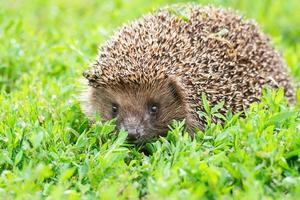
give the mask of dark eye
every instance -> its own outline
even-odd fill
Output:
[[[117,116],[119,109],[118,110],[118,105],[114,103],[112,105],[112,116],[115,117]]]
[[[154,114],[158,113],[159,108],[158,105],[154,104],[150,104],[149,110],[150,114]]]

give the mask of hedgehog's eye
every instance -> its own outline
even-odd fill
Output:
[[[112,106],[112,116],[115,117],[117,116],[119,109],[117,104],[113,103]]]
[[[149,109],[149,113],[153,115],[157,113],[158,113],[159,108],[157,104],[150,104]]]

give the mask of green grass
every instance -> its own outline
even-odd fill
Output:
[[[265,92],[261,103],[252,105],[244,119],[228,114],[224,126],[212,123],[203,131],[198,131],[193,141],[183,132],[183,123],[174,123],[167,137],[146,145],[144,151],[125,143],[126,133],[121,132],[117,138],[113,133],[114,126],[113,122],[89,126],[86,117],[81,113],[78,98],[81,74],[95,57],[97,52],[97,46],[107,40],[118,26],[160,6],[179,1],[143,1],[139,0],[125,1],[120,0],[110,1],[68,1],[19,0],[19,1],[0,1],[0,195],[0,199],[139,199],[228,199],[300,199],[300,119],[299,106],[300,92],[298,92],[298,106],[288,106],[281,92]],[[257,20],[264,31],[270,35],[275,45],[283,54],[289,66],[290,71],[298,86],[300,81],[300,4],[298,0],[281,1],[215,0],[213,4],[237,9],[246,16]],[[207,106],[205,117],[210,121],[212,109]],[[209,2],[205,0],[202,4]]]

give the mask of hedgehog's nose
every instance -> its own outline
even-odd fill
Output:
[[[127,139],[132,142],[133,141],[134,141],[138,140],[140,136],[139,129],[135,127],[131,127],[126,129],[128,133]]]
[[[119,129],[123,129],[127,131],[128,133],[127,140],[130,142],[134,142],[138,140],[141,137],[143,129],[142,128],[140,125],[140,122],[138,118],[132,117],[127,117],[122,121],[121,121],[119,125]]]
[[[127,131],[128,133],[127,140],[131,142],[133,142],[139,139],[141,135],[140,132],[140,130],[138,126],[130,124],[131,125],[126,124],[122,124],[118,127],[121,129],[123,129]]]

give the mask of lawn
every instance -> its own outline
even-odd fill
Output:
[[[163,5],[182,1],[155,0],[151,1],[133,0],[96,1],[90,0],[17,0],[7,1],[1,0],[0,5],[0,199],[179,199],[300,199],[300,91],[298,90],[298,105],[289,106],[281,91],[265,91],[260,104],[255,103],[247,110],[245,119],[228,113],[224,126],[210,123],[205,130],[197,132],[194,141],[183,131],[184,124],[178,121],[171,126],[168,136],[141,148],[126,144],[126,133],[114,134],[114,122],[90,124],[80,109],[78,95],[82,88],[80,82],[83,72],[96,57],[97,47],[108,39],[119,26],[148,12]],[[252,18],[258,21],[262,28],[271,38],[277,49],[281,51],[289,67],[289,71],[298,86],[300,82],[300,0],[216,0],[212,1],[204,0],[197,2],[205,5],[209,2],[215,5],[235,8],[248,18]],[[213,115],[211,107],[206,110],[207,121]]]

